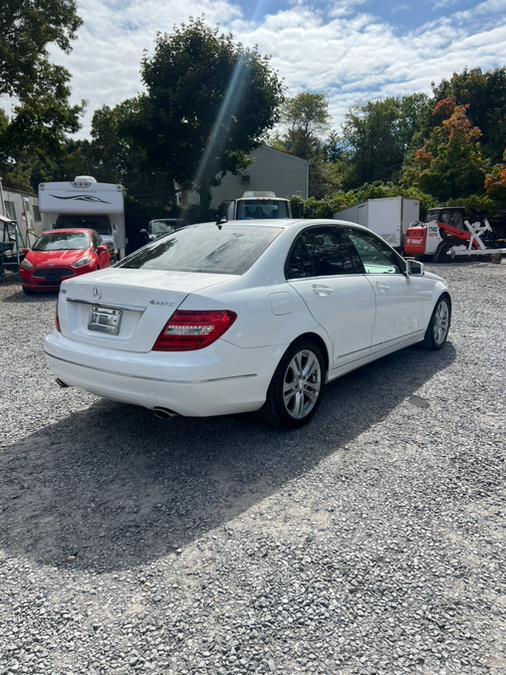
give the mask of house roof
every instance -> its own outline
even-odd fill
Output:
[[[305,163],[303,164],[308,164],[308,160],[299,157],[290,153],[279,150],[267,145],[260,145],[257,149],[265,149],[270,151],[274,153],[280,154],[284,156],[286,156],[294,160],[295,160]],[[251,152],[253,153],[256,151],[254,150]]]

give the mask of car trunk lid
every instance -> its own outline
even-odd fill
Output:
[[[137,352],[147,352],[151,350],[158,336],[169,318],[188,295],[232,279],[230,275],[217,274],[110,268],[75,278],[62,286],[59,302],[59,313],[62,332],[64,336],[80,342],[118,350]]]

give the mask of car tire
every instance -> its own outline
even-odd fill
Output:
[[[265,418],[271,423],[288,428],[298,428],[308,423],[316,414],[322,399],[326,378],[326,364],[320,347],[309,339],[302,339],[295,342],[288,348],[280,362],[273,376],[267,393],[266,402],[262,410]]]
[[[434,350],[438,350],[442,348],[446,342],[451,322],[451,307],[450,302],[447,296],[443,295],[438,301],[435,306],[421,346],[425,349]]]
[[[34,290],[23,286],[22,289],[24,294],[27,295],[32,295],[36,292]]]

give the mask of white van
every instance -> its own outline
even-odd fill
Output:
[[[91,176],[78,176],[71,182],[51,182],[39,184],[39,208],[43,224],[45,229],[80,228],[87,228],[95,230],[99,233],[114,257],[121,258],[125,256],[126,242],[124,211],[124,189],[120,184],[99,183]]]

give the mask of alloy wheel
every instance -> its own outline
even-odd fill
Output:
[[[283,401],[286,410],[293,419],[303,419],[312,411],[318,400],[322,384],[322,373],[320,363],[316,355],[310,349],[302,349],[295,354],[288,364],[283,381]]]
[[[449,310],[447,302],[442,299],[437,308],[434,316],[433,331],[434,340],[439,346],[443,343],[447,335],[449,327]]]

